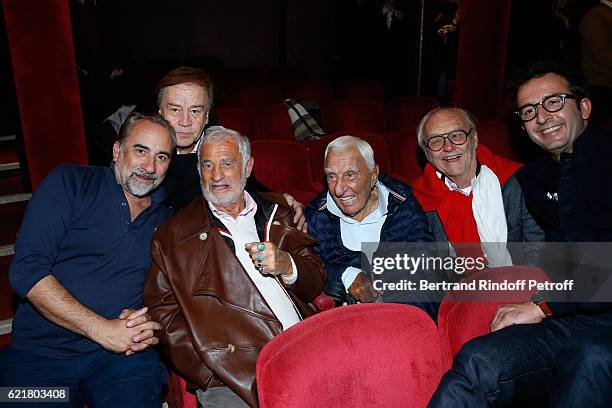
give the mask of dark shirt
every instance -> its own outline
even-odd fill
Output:
[[[154,231],[170,215],[170,210],[159,204],[166,197],[162,189],[152,193],[152,204],[132,222],[129,206],[122,188],[116,180],[113,168],[62,165],[51,172],[35,192],[27,208],[15,247],[15,254],[10,269],[10,281],[15,292],[24,299],[32,287],[47,275],[53,275],[80,303],[107,319],[115,319],[124,308],[142,308],[144,281],[150,265],[150,243]],[[56,325],[45,318],[25,299],[19,306],[13,322],[11,347],[49,357],[64,358],[97,350],[102,347],[80,335]]]
[[[523,190],[527,207],[536,221],[545,233],[547,242],[608,242],[612,241],[612,162],[609,157],[612,152],[612,131],[594,128],[590,124],[574,142],[573,153],[562,153],[558,162],[549,155],[545,155],[529,163],[516,172],[516,177]]]
[[[529,163],[517,171],[516,176],[523,190],[527,208],[543,231],[547,242],[568,242],[564,247],[566,254],[557,253],[558,262],[554,267],[543,266],[547,272],[555,281],[562,280],[554,275],[563,273],[563,268],[568,268],[576,278],[600,263],[588,260],[589,253],[584,253],[584,245],[580,246],[582,253],[580,263],[575,265],[567,262],[577,255],[571,253],[572,242],[612,242],[612,182],[609,176],[612,174],[611,147],[612,132],[589,125],[579,137],[574,141],[572,153],[562,153],[558,162],[549,155],[545,155]],[[579,313],[593,313],[612,309],[612,303],[588,302],[548,302],[554,315],[561,316]],[[548,297],[544,291],[544,298]],[[565,266],[560,266],[563,261]]]

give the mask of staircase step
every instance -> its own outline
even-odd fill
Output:
[[[27,201],[18,201],[14,202],[10,202],[0,205],[0,219],[2,224],[2,228],[0,228],[0,245],[9,245],[14,244],[27,206]]]

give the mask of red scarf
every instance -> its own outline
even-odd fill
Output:
[[[457,191],[451,191],[447,186],[436,174],[436,170],[428,163],[425,168],[424,174],[413,183],[414,193],[425,212],[436,211],[441,221],[448,239],[452,243],[463,243],[480,242],[477,226],[472,212],[472,193],[468,197]],[[523,165],[494,154],[481,144],[477,146],[476,155],[481,165],[485,165],[495,173],[502,185]]]

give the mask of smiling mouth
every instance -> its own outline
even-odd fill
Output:
[[[354,200],[356,196],[354,195],[350,196],[344,197],[339,197],[339,201],[343,204],[345,204],[349,203],[353,200]]]
[[[550,127],[545,129],[541,131],[542,134],[547,135],[552,133],[556,131],[561,128],[561,125],[557,125],[557,126]]]
[[[459,154],[454,154],[456,155],[452,155],[444,157],[443,160],[448,161],[454,161],[458,159],[463,155]]]

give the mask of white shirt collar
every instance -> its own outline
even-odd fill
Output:
[[[437,177],[443,181],[450,191],[456,191],[468,197],[472,192],[473,186],[475,182],[476,182],[478,178],[478,174],[472,179],[469,186],[463,188],[459,188],[456,183],[455,183],[438,171],[436,171]]]
[[[217,208],[210,202],[208,202],[209,207],[213,213],[216,217],[223,221],[231,222],[237,224],[244,218],[252,213],[253,215],[257,210],[257,205],[251,195],[245,190],[244,193],[245,207],[238,215],[235,219],[230,215],[222,211]]]

